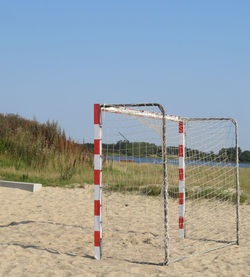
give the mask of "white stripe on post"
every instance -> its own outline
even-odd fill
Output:
[[[185,236],[184,219],[185,221],[185,141],[184,122],[180,120],[179,125],[179,238],[184,238]]]
[[[100,108],[99,104],[94,104],[94,255],[97,260],[101,260],[102,252],[101,246],[102,242],[102,228],[101,209],[102,179],[102,130],[100,122]]]
[[[102,170],[102,160],[101,155],[95,154],[94,155],[94,170]]]
[[[102,129],[101,129],[99,124],[94,124],[94,139],[102,139]]]
[[[99,185],[95,185],[94,188],[94,200],[100,200],[100,186]]]

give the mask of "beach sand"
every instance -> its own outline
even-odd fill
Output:
[[[156,198],[137,195],[127,195],[116,193],[108,193],[103,204],[103,212],[107,212],[104,218],[103,247],[103,260],[97,262],[93,257],[93,186],[85,185],[85,187],[72,189],[45,187],[40,191],[33,193],[16,189],[6,188],[0,188],[0,276],[120,276],[223,276],[250,276],[250,206],[244,205],[240,206],[241,218],[241,238],[239,246],[230,246],[201,255],[196,255],[175,263],[171,263],[167,266],[154,265],[163,258],[161,249],[157,246],[160,242],[157,234],[161,233],[161,229],[155,224],[153,219],[161,221],[161,217],[157,218],[154,208],[157,202]],[[199,204],[204,217],[208,203],[204,201]],[[233,233],[228,228],[225,223],[225,233]],[[105,210],[105,203],[109,203],[109,209]]]

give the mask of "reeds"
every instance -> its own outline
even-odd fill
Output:
[[[0,114],[0,160],[3,168],[13,168],[16,170],[16,174],[21,176],[26,174],[25,171],[38,172],[41,176],[46,175],[56,175],[58,180],[66,181],[70,181],[74,175],[82,171],[82,167],[90,167],[92,162],[92,157],[84,144],[80,144],[76,143],[70,139],[67,139],[64,130],[63,132],[56,122],[50,122],[48,121],[44,124],[39,123],[35,120],[27,120],[17,115],[9,114],[6,115]]]

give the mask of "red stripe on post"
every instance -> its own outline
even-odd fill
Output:
[[[179,229],[184,229],[184,218],[180,216],[179,219]]]
[[[184,193],[180,192],[179,195],[179,204],[182,205],[184,204]]]
[[[96,247],[100,246],[100,231],[95,231],[94,234],[94,246],[98,246]]]
[[[94,185],[100,185],[100,170],[94,170]]]
[[[179,145],[179,157],[184,157],[183,153],[184,155],[184,146],[183,145]]]
[[[94,154],[98,154],[99,156],[100,152],[100,139],[95,139],[94,142]]]
[[[183,181],[184,179],[184,170],[183,169],[179,169],[179,180]]]
[[[184,126],[183,121],[180,121],[179,124],[179,133],[183,133],[184,131]]]
[[[100,200],[94,200],[94,215],[96,216],[100,216]]]
[[[100,105],[98,104],[94,104],[94,124],[100,124]]]

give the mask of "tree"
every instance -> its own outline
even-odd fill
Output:
[[[219,155],[220,157],[228,159],[230,161],[235,161],[236,159],[236,148],[232,147],[230,148],[223,148],[219,151]],[[238,150],[239,156],[239,158],[242,152],[241,148],[239,146]]]
[[[239,160],[242,162],[250,162],[250,151],[245,151],[241,153]]]

